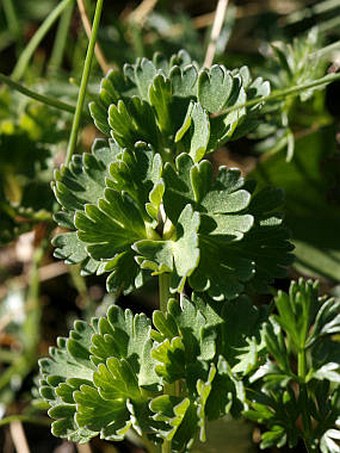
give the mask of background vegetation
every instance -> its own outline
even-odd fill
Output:
[[[51,437],[48,419],[36,392],[37,359],[45,355],[58,336],[67,334],[75,319],[102,315],[111,303],[149,313],[155,308],[157,288],[151,285],[128,296],[114,297],[105,293],[105,279],[99,276],[81,277],[78,268],[54,259],[50,242],[57,232],[52,216],[58,209],[51,187],[54,170],[64,161],[88,43],[89,25],[96,5],[94,1],[3,0],[0,8],[0,364],[0,449],[6,453],[16,450],[23,453],[28,446],[31,452],[93,452],[140,451],[130,439],[115,445],[96,439],[87,445],[79,446]],[[256,1],[230,1],[213,50],[211,36],[217,2],[201,0],[146,1],[140,2],[105,2],[85,103],[90,102],[98,91],[100,80],[107,71],[143,56],[150,58],[156,50],[168,56],[184,47],[201,66],[211,58],[231,69],[247,64],[254,75],[270,80],[273,90],[288,90],[292,87],[311,83],[327,74],[335,74],[339,67],[340,6],[337,1],[260,0]],[[305,90],[296,97],[280,97],[275,105],[264,107],[262,124],[245,138],[226,144],[212,157],[215,167],[221,164],[240,168],[244,175],[257,181],[260,186],[270,184],[285,189],[285,219],[292,235],[296,258],[289,270],[289,278],[276,280],[273,289],[287,289],[291,278],[302,276],[320,277],[322,293],[338,296],[340,291],[340,196],[339,81],[335,81],[324,90]],[[212,443],[195,451],[224,451],[225,436],[233,453],[258,450],[260,426],[223,420],[222,424],[209,427]],[[80,132],[76,147],[78,153],[88,152],[94,138],[102,134],[93,126],[86,106],[81,115]],[[256,300],[258,306],[268,304],[268,295]]]

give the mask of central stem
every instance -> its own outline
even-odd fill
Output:
[[[165,314],[167,310],[167,305],[169,297],[170,279],[170,274],[164,273],[159,275],[159,300],[160,310]],[[162,453],[171,453],[172,450],[171,441],[165,440],[162,444],[161,449]],[[172,395],[175,389],[173,384],[164,384],[164,393],[167,394]]]
[[[303,438],[307,451],[310,452],[311,450],[310,442],[311,430],[311,423],[310,416],[308,408],[308,392],[305,381],[306,375],[306,353],[304,347],[298,351],[298,375],[300,379],[300,393],[299,397],[302,403],[302,411],[303,433]]]
[[[298,352],[298,376],[303,379],[305,378],[306,372],[306,360],[305,353],[304,349]]]
[[[160,309],[162,313],[166,313],[167,309],[167,305],[169,297],[170,278],[170,274],[164,273],[159,275],[159,299]]]

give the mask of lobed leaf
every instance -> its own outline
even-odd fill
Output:
[[[163,177],[165,183],[164,202],[165,211],[172,223],[177,224],[181,210],[189,203],[201,214],[201,224],[198,232],[199,238],[200,261],[197,267],[189,278],[189,282],[193,289],[200,292],[207,291],[211,297],[220,300],[226,298],[231,299],[241,294],[246,286],[252,285],[258,290],[265,291],[273,275],[282,276],[285,268],[292,260],[291,247],[288,241],[288,234],[277,211],[278,203],[283,202],[279,191],[268,189],[253,195],[250,186],[245,183],[238,170],[221,167],[217,176],[213,178],[212,165],[204,160],[195,164],[187,154],[182,154],[176,160],[176,169],[166,163],[164,170]]]
[[[226,141],[246,134],[257,125],[258,112],[264,103],[260,100],[270,92],[269,83],[257,78],[252,82],[248,68],[243,67],[238,70],[229,71],[224,66],[216,65],[209,69],[199,69],[186,52],[181,51],[176,55],[172,56],[169,61],[158,55],[151,61],[144,58],[138,59],[134,65],[124,65],[124,74],[110,72],[102,83],[98,101],[90,104],[90,111],[98,128],[107,135],[111,135],[120,146],[132,147],[139,141],[144,141],[156,148],[163,157],[170,154],[172,160],[182,152],[188,152],[196,163],[201,160],[205,154],[214,150]],[[244,105],[247,100],[259,98],[259,102],[247,110]],[[219,114],[212,117],[208,114]]]

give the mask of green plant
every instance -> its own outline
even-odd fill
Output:
[[[239,170],[220,167],[216,172],[207,157],[223,143],[244,136],[259,123],[263,103],[270,99],[269,84],[260,77],[252,81],[248,68],[230,71],[219,64],[203,70],[183,50],[169,60],[157,54],[152,61],[143,58],[119,71],[113,71],[102,81],[99,96],[89,107],[95,123],[107,138],[95,141],[91,154],[76,155],[55,174],[54,192],[62,210],[54,216],[60,227],[68,229],[54,238],[55,255],[71,264],[80,264],[83,274],[106,274],[107,291],[128,294],[156,276],[159,282],[159,309],[151,319],[113,305],[104,317],[76,322],[68,338],[59,338],[57,347],[51,349],[49,358],[41,359],[40,395],[50,404],[49,415],[53,418],[52,433],[82,443],[98,435],[107,440],[120,440],[132,430],[139,435],[150,451],[189,451],[196,437],[205,442],[206,420],[216,420],[228,413],[236,417],[243,414],[254,420],[267,423],[269,430],[263,437],[263,445],[294,445],[301,436],[310,449],[321,439],[322,451],[329,451],[332,440],[338,394],[333,385],[335,378],[332,335],[340,332],[336,306],[330,300],[321,305],[312,282],[293,284],[289,296],[281,292],[275,300],[279,315],[253,305],[250,297],[268,290],[273,279],[284,276],[286,268],[292,261],[292,246],[279,209],[282,202],[282,191],[271,188],[256,190],[254,183],[244,180]],[[326,386],[328,395],[324,408],[317,402]],[[315,430],[308,413],[313,403],[313,419],[320,422]],[[303,429],[292,425],[293,421],[303,418]],[[320,348],[331,354],[320,361]],[[295,385],[299,388],[299,397],[293,396]],[[274,100],[284,94],[273,93]],[[282,385],[292,386],[285,392]],[[297,357],[298,371],[293,367]]]
[[[318,283],[307,281],[292,282],[288,293],[274,289],[289,286],[287,271],[322,277],[322,291],[336,296],[340,277],[339,224],[339,169],[334,126],[335,122],[325,104],[326,85],[338,79],[336,58],[338,25],[336,0],[325,0],[296,11],[280,14],[281,2],[236,3],[219,0],[215,15],[197,15],[209,10],[212,2],[140,2],[134,10],[122,9],[126,2],[55,0],[32,1],[4,0],[0,7],[1,38],[0,111],[0,246],[0,351],[0,445],[3,426],[20,421],[50,426],[55,436],[83,443],[96,436],[112,441],[125,438],[150,451],[242,451],[243,432],[234,445],[227,431],[242,426],[237,418],[250,419],[240,430],[252,431],[262,447],[303,450],[339,453],[339,354],[339,300],[319,297]],[[38,355],[46,355],[45,345],[62,332],[63,336],[40,363],[40,385],[34,380]],[[85,106],[89,100],[92,117],[103,138],[95,141],[89,153],[95,129]],[[55,255],[75,267],[52,261],[49,244],[52,232]],[[67,153],[64,140],[72,113],[74,117]],[[39,441],[49,437],[48,450],[54,449],[48,430],[39,430]],[[16,426],[6,432],[6,440],[16,442]],[[320,31],[297,36],[317,22]],[[107,444],[96,439],[91,445],[106,450]],[[144,56],[121,70],[107,71]],[[107,74],[99,88],[97,71]],[[287,38],[294,37],[293,44],[275,41]],[[94,14],[92,31],[86,16]],[[151,317],[137,313],[155,309]],[[212,431],[221,431],[221,444]],[[214,60],[222,64],[204,69],[208,65]],[[265,53],[258,54],[258,38]],[[101,9],[105,10],[99,29]]]
[[[273,314],[265,325],[263,334],[268,356],[265,361],[248,380],[253,385],[249,392],[249,408],[245,413],[246,417],[266,424],[269,429],[263,434],[261,447],[265,448],[274,445],[281,446],[287,443],[291,447],[296,445],[299,437],[303,438],[308,451],[316,451],[320,449],[323,453],[337,451],[338,447],[336,443],[340,436],[339,425],[339,391],[340,373],[338,342],[336,338],[340,331],[340,323],[339,302],[331,298],[318,297],[318,283],[310,281],[304,282],[302,279],[291,284],[288,295],[280,290],[274,300],[277,314]]]

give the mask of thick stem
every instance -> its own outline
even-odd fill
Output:
[[[162,313],[166,313],[167,309],[167,305],[169,297],[170,279],[170,275],[165,273],[159,275],[159,301],[160,309]],[[175,384],[164,384],[164,394],[174,395],[176,390]],[[164,440],[161,449],[162,453],[171,453],[171,441]]]
[[[303,380],[304,380],[306,373],[306,361],[305,352],[304,350],[300,350],[298,353],[298,376]]]
[[[133,22],[130,26],[130,33],[131,43],[137,57],[141,57],[146,54],[145,53],[143,41],[142,33],[141,29],[139,25]]]
[[[311,423],[310,414],[308,408],[308,394],[307,387],[305,382],[306,374],[306,357],[305,350],[303,349],[298,352],[298,375],[300,379],[300,393],[299,397],[302,403],[301,408],[302,406],[302,425],[303,423],[302,437],[308,452],[312,451],[309,439],[311,435]]]
[[[159,299],[160,309],[164,314],[167,310],[167,305],[169,297],[170,278],[169,274],[165,273],[160,275],[159,276]]]
[[[92,33],[89,43],[86,55],[81,81],[76,108],[75,116],[74,117],[67,152],[65,160],[65,164],[69,163],[74,152],[76,146],[79,126],[83,108],[86,92],[88,82],[93,58],[95,45],[98,32],[101,14],[103,6],[103,0],[98,0],[96,6],[93,22]]]
[[[164,441],[162,445],[162,453],[171,453],[172,451],[171,441]]]

